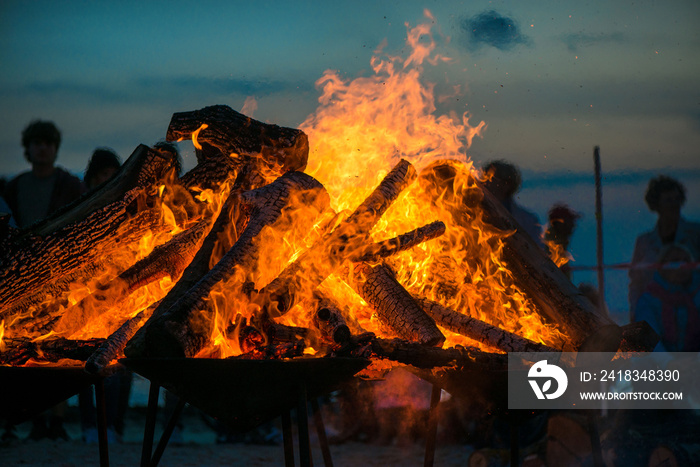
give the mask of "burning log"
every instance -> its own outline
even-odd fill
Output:
[[[499,328],[485,322],[457,312],[429,299],[421,298],[415,298],[422,307],[424,311],[440,325],[451,331],[471,338],[475,340],[505,352],[547,352],[556,353],[560,351],[542,344],[535,342]]]
[[[223,257],[198,283],[176,302],[156,321],[148,326],[146,342],[148,355],[161,356],[192,356],[200,350],[210,335],[211,316],[206,311],[203,315],[197,312],[207,309],[206,299],[215,285],[226,281],[233,276],[236,267],[244,271],[254,268],[259,246],[254,240],[264,227],[273,225],[280,217],[283,209],[288,208],[295,203],[305,204],[318,214],[328,207],[329,196],[316,180],[301,172],[289,172],[271,184],[243,194],[243,202],[250,213],[250,219],[245,229],[231,249]],[[313,224],[315,216],[310,213],[304,220]]]
[[[537,310],[547,319],[561,326],[570,337],[575,348],[579,348],[589,338],[602,328],[617,325],[608,317],[600,314],[597,307],[586,297],[582,295],[566,276],[519,226],[502,205],[488,190],[484,189],[484,196],[481,205],[487,215],[486,221],[503,231],[515,232],[504,239],[503,257],[517,284],[537,306]],[[608,342],[601,342],[602,347],[590,351],[616,351],[620,342],[618,338]]]
[[[156,302],[132,318],[128,319],[118,330],[113,333],[102,343],[98,349],[94,351],[86,361],[85,369],[88,373],[95,374],[99,374],[115,359],[121,354],[128,342],[150,317],[160,302]]]
[[[426,313],[410,294],[396,279],[392,271],[384,263],[373,266],[367,263],[354,263],[349,285],[376,311],[379,320],[396,332],[399,337],[430,346],[441,346],[445,339],[433,320]]]
[[[340,266],[343,262],[365,246],[366,239],[371,229],[398,196],[416,177],[416,172],[412,165],[405,160],[401,160],[357,209],[334,230],[324,236],[310,248],[303,253],[292,263],[285,268],[279,276],[260,291],[260,300],[267,304],[265,311],[272,318],[285,314],[297,303],[309,297],[299,296],[313,290]]]
[[[315,295],[317,301],[315,305],[316,310],[312,321],[315,327],[319,330],[321,337],[325,342],[342,345],[347,343],[351,337],[351,333],[340,310],[340,308],[333,300],[318,291]]]
[[[446,349],[431,347],[399,339],[390,339],[370,338],[371,350],[374,356],[387,359],[419,368],[428,369],[439,367],[480,367],[487,370],[507,370],[507,355],[482,352],[476,348],[454,347]]]
[[[90,356],[105,340],[96,338],[85,340],[71,340],[63,338],[53,338],[34,341],[30,339],[20,338],[5,338],[3,341],[4,351],[0,353],[0,364],[17,366],[25,364],[30,359],[35,358],[43,361],[54,362],[64,359],[68,359],[86,361]]]
[[[204,235],[208,232],[212,222],[209,217],[199,222],[193,227],[176,235],[168,243],[158,246],[145,258],[139,261],[123,272],[109,283],[99,287],[97,291],[66,310],[58,317],[55,326],[44,327],[43,332],[51,329],[60,332],[77,323],[86,324],[94,313],[98,313],[102,309],[114,307],[126,300],[128,296],[138,289],[164,277],[169,276],[175,283],[194,257]]]
[[[309,328],[295,326],[291,326],[280,324],[281,323],[270,322],[266,330],[269,339],[274,341],[285,342],[295,342],[306,337],[311,334]]]
[[[158,231],[161,217],[158,199],[149,194],[172,166],[173,157],[140,145],[114,179],[97,191],[76,201],[53,216],[18,234],[0,260],[0,320],[37,304],[56,293],[51,286],[66,278],[80,276],[79,272],[93,264],[121,245],[137,241],[147,230]]]
[[[266,167],[274,172],[273,179],[288,171],[300,171],[305,168],[308,156],[308,137],[300,130],[263,123],[243,115],[224,105],[216,105],[193,111],[173,114],[167,133],[167,140],[172,141],[195,138],[198,143],[206,143],[216,148],[225,155],[238,155],[261,160],[260,167]]]
[[[502,239],[503,245],[502,256],[517,286],[526,293],[536,306],[536,310],[547,320],[561,326],[562,330],[569,335],[573,347],[577,349],[590,337],[602,329],[617,326],[609,317],[601,315],[593,304],[582,294],[578,290],[545,253],[519,226],[510,214],[495,197],[475,180],[471,181],[480,189],[470,190],[459,199],[457,194],[450,185],[459,171],[469,171],[458,161],[440,161],[426,168],[421,174],[421,185],[425,192],[433,195],[436,200],[438,196],[444,196],[451,205],[458,206],[460,210],[481,210],[485,221],[494,228],[502,232],[513,232]],[[615,352],[621,340],[615,338],[615,333],[609,332],[609,339],[598,340],[600,347],[588,350],[608,351]],[[470,221],[468,214],[454,210],[453,217],[457,224],[467,229]]]
[[[349,259],[354,262],[369,262],[378,260],[412,248],[417,245],[424,242],[441,236],[445,231],[445,224],[439,220],[414,230],[400,235],[394,238],[375,243],[351,256]]]

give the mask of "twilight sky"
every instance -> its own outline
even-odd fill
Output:
[[[112,146],[125,160],[139,143],[151,144],[163,137],[172,113],[223,103],[241,111],[247,96],[256,98],[255,119],[296,127],[316,108],[319,93],[314,84],[326,69],[335,69],[348,78],[369,74],[371,53],[386,39],[385,51],[405,55],[406,26],[426,22],[425,8],[436,18],[433,31],[440,53],[453,59],[426,71],[426,79],[435,82],[437,96],[451,95],[456,84],[463,93],[438,104],[438,112],[470,112],[474,123],[484,120],[488,126],[483,138],[475,140],[469,154],[477,164],[492,158],[509,158],[526,170],[541,172],[590,172],[592,146],[601,145],[605,170],[700,167],[700,94],[697,77],[700,70],[700,3],[695,0],[641,1],[355,1],[350,2],[290,1],[239,2],[235,1],[163,2],[3,1],[0,5],[0,174],[10,175],[28,167],[21,154],[20,131],[33,118],[53,119],[62,131],[64,139],[58,162],[79,174],[95,146]]]

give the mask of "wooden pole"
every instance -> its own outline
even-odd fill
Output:
[[[602,210],[602,188],[600,150],[600,146],[595,146],[594,151],[595,188],[596,194],[597,250],[597,270],[598,284],[599,302],[598,304],[601,315],[605,315],[605,298],[604,275],[603,243]]]

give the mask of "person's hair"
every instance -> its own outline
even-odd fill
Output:
[[[30,144],[35,141],[40,141],[55,144],[57,151],[61,142],[61,133],[52,121],[35,120],[29,123],[22,132],[22,145],[24,148],[24,154],[25,158],[29,159],[28,149]]]
[[[102,170],[108,168],[114,168],[118,170],[121,166],[121,162],[119,157],[114,150],[110,148],[106,148],[97,148],[93,153],[88,163],[86,170],[85,169],[84,181],[87,186],[91,185],[91,180]]]
[[[686,197],[685,186],[675,179],[665,175],[659,175],[659,176],[652,178],[649,182],[645,196],[645,201],[651,211],[658,211],[658,203],[662,193],[677,190],[681,196],[681,206],[685,203]]]
[[[496,160],[490,162],[484,166],[483,171],[486,174],[491,176],[495,179],[504,183],[508,188],[505,194],[509,197],[512,197],[520,188],[522,181],[520,170],[514,165],[504,160]]]
[[[548,217],[549,225],[545,234],[545,239],[554,241],[558,243],[565,242],[568,244],[568,239],[572,235],[576,225],[576,221],[582,216],[564,203],[557,203],[552,206],[548,212]]]
[[[155,143],[153,147],[161,151],[165,151],[170,153],[174,155],[174,163],[176,170],[176,174],[179,176],[182,170],[182,159],[178,147],[175,143],[163,140]]]
[[[559,220],[567,222],[574,222],[582,216],[579,213],[575,211],[566,204],[562,203],[557,203],[552,206],[548,212],[548,218],[550,221]]]

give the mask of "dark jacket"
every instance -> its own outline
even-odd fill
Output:
[[[84,191],[83,185],[79,178],[76,177],[60,167],[56,167],[57,176],[55,184],[53,189],[48,211],[46,217],[51,215],[64,205],[68,204],[78,198]],[[12,212],[18,224],[23,226],[23,221],[18,210],[18,180],[30,172],[25,172],[17,176],[7,183],[4,193],[4,197]]]

